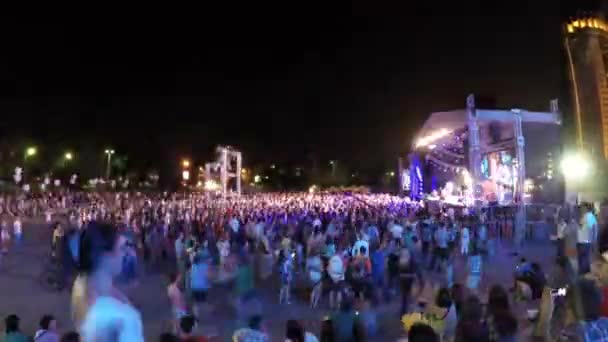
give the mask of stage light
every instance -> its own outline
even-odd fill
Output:
[[[220,188],[219,184],[218,184],[212,180],[207,180],[206,182],[205,180],[204,188],[205,190],[210,191],[218,190]]]
[[[444,128],[436,131],[418,140],[415,145],[416,148],[427,146],[439,139],[446,136],[452,132]]]
[[[566,178],[574,180],[585,178],[590,173],[591,169],[591,165],[588,159],[584,155],[579,153],[568,155],[563,158],[560,164],[562,172]]]
[[[310,185],[309,192],[311,194],[313,194],[317,189],[316,185],[312,185],[311,187]]]

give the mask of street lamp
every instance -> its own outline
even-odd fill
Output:
[[[28,147],[26,150],[26,157],[32,157],[36,155],[37,153],[37,148],[35,147]]]
[[[73,157],[72,153],[68,152],[66,152],[64,156],[64,159],[68,161],[72,160],[73,158]]]
[[[190,161],[188,159],[184,159],[182,162],[182,166],[185,168],[189,168],[190,166]]]
[[[111,161],[112,155],[116,152],[112,149],[107,149],[106,148],[105,153],[107,156],[107,164],[106,175],[106,179],[110,180],[111,165]]]
[[[188,170],[184,170],[182,173],[182,178],[184,182],[187,182],[190,178],[190,172]]]

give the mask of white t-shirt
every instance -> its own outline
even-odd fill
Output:
[[[19,220],[15,220],[13,224],[14,232],[15,235],[21,235],[22,233],[22,228],[21,221]]]
[[[86,342],[92,341],[144,342],[142,321],[139,312],[130,305],[122,302],[110,296],[104,296],[96,299],[94,304],[90,307],[79,330],[81,336],[81,340]]]
[[[331,279],[335,282],[341,281],[344,280],[344,264],[341,257],[336,255],[336,256],[331,257],[328,267],[328,273]]]
[[[404,228],[401,226],[397,224],[394,224],[390,229],[390,230],[392,234],[393,238],[401,238],[403,233]]]
[[[315,283],[319,282],[322,278],[322,261],[320,257],[318,256],[314,256],[307,259],[307,267],[309,275],[311,282]]]
[[[1,234],[1,239],[4,241],[9,241],[10,239],[10,235],[8,229],[4,228],[6,229],[2,229]]]
[[[462,241],[469,241],[470,237],[470,233],[468,228],[466,227],[465,226],[462,230],[462,235],[461,237]]]

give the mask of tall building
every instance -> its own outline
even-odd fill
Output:
[[[572,95],[576,140],[578,147],[582,148],[596,160],[608,160],[608,31],[608,23],[600,16],[586,16],[573,19],[565,24],[565,44]]]

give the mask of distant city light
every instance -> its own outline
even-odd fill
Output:
[[[185,168],[189,168],[190,166],[190,161],[188,159],[184,159],[182,162],[182,166]]]
[[[274,165],[273,163],[270,167],[271,169],[275,169],[276,167],[275,163]]]
[[[182,173],[182,178],[184,181],[188,181],[190,178],[190,172],[188,170],[184,170]]]
[[[261,176],[259,175],[255,175],[254,178],[254,183],[260,183],[261,179]]]

